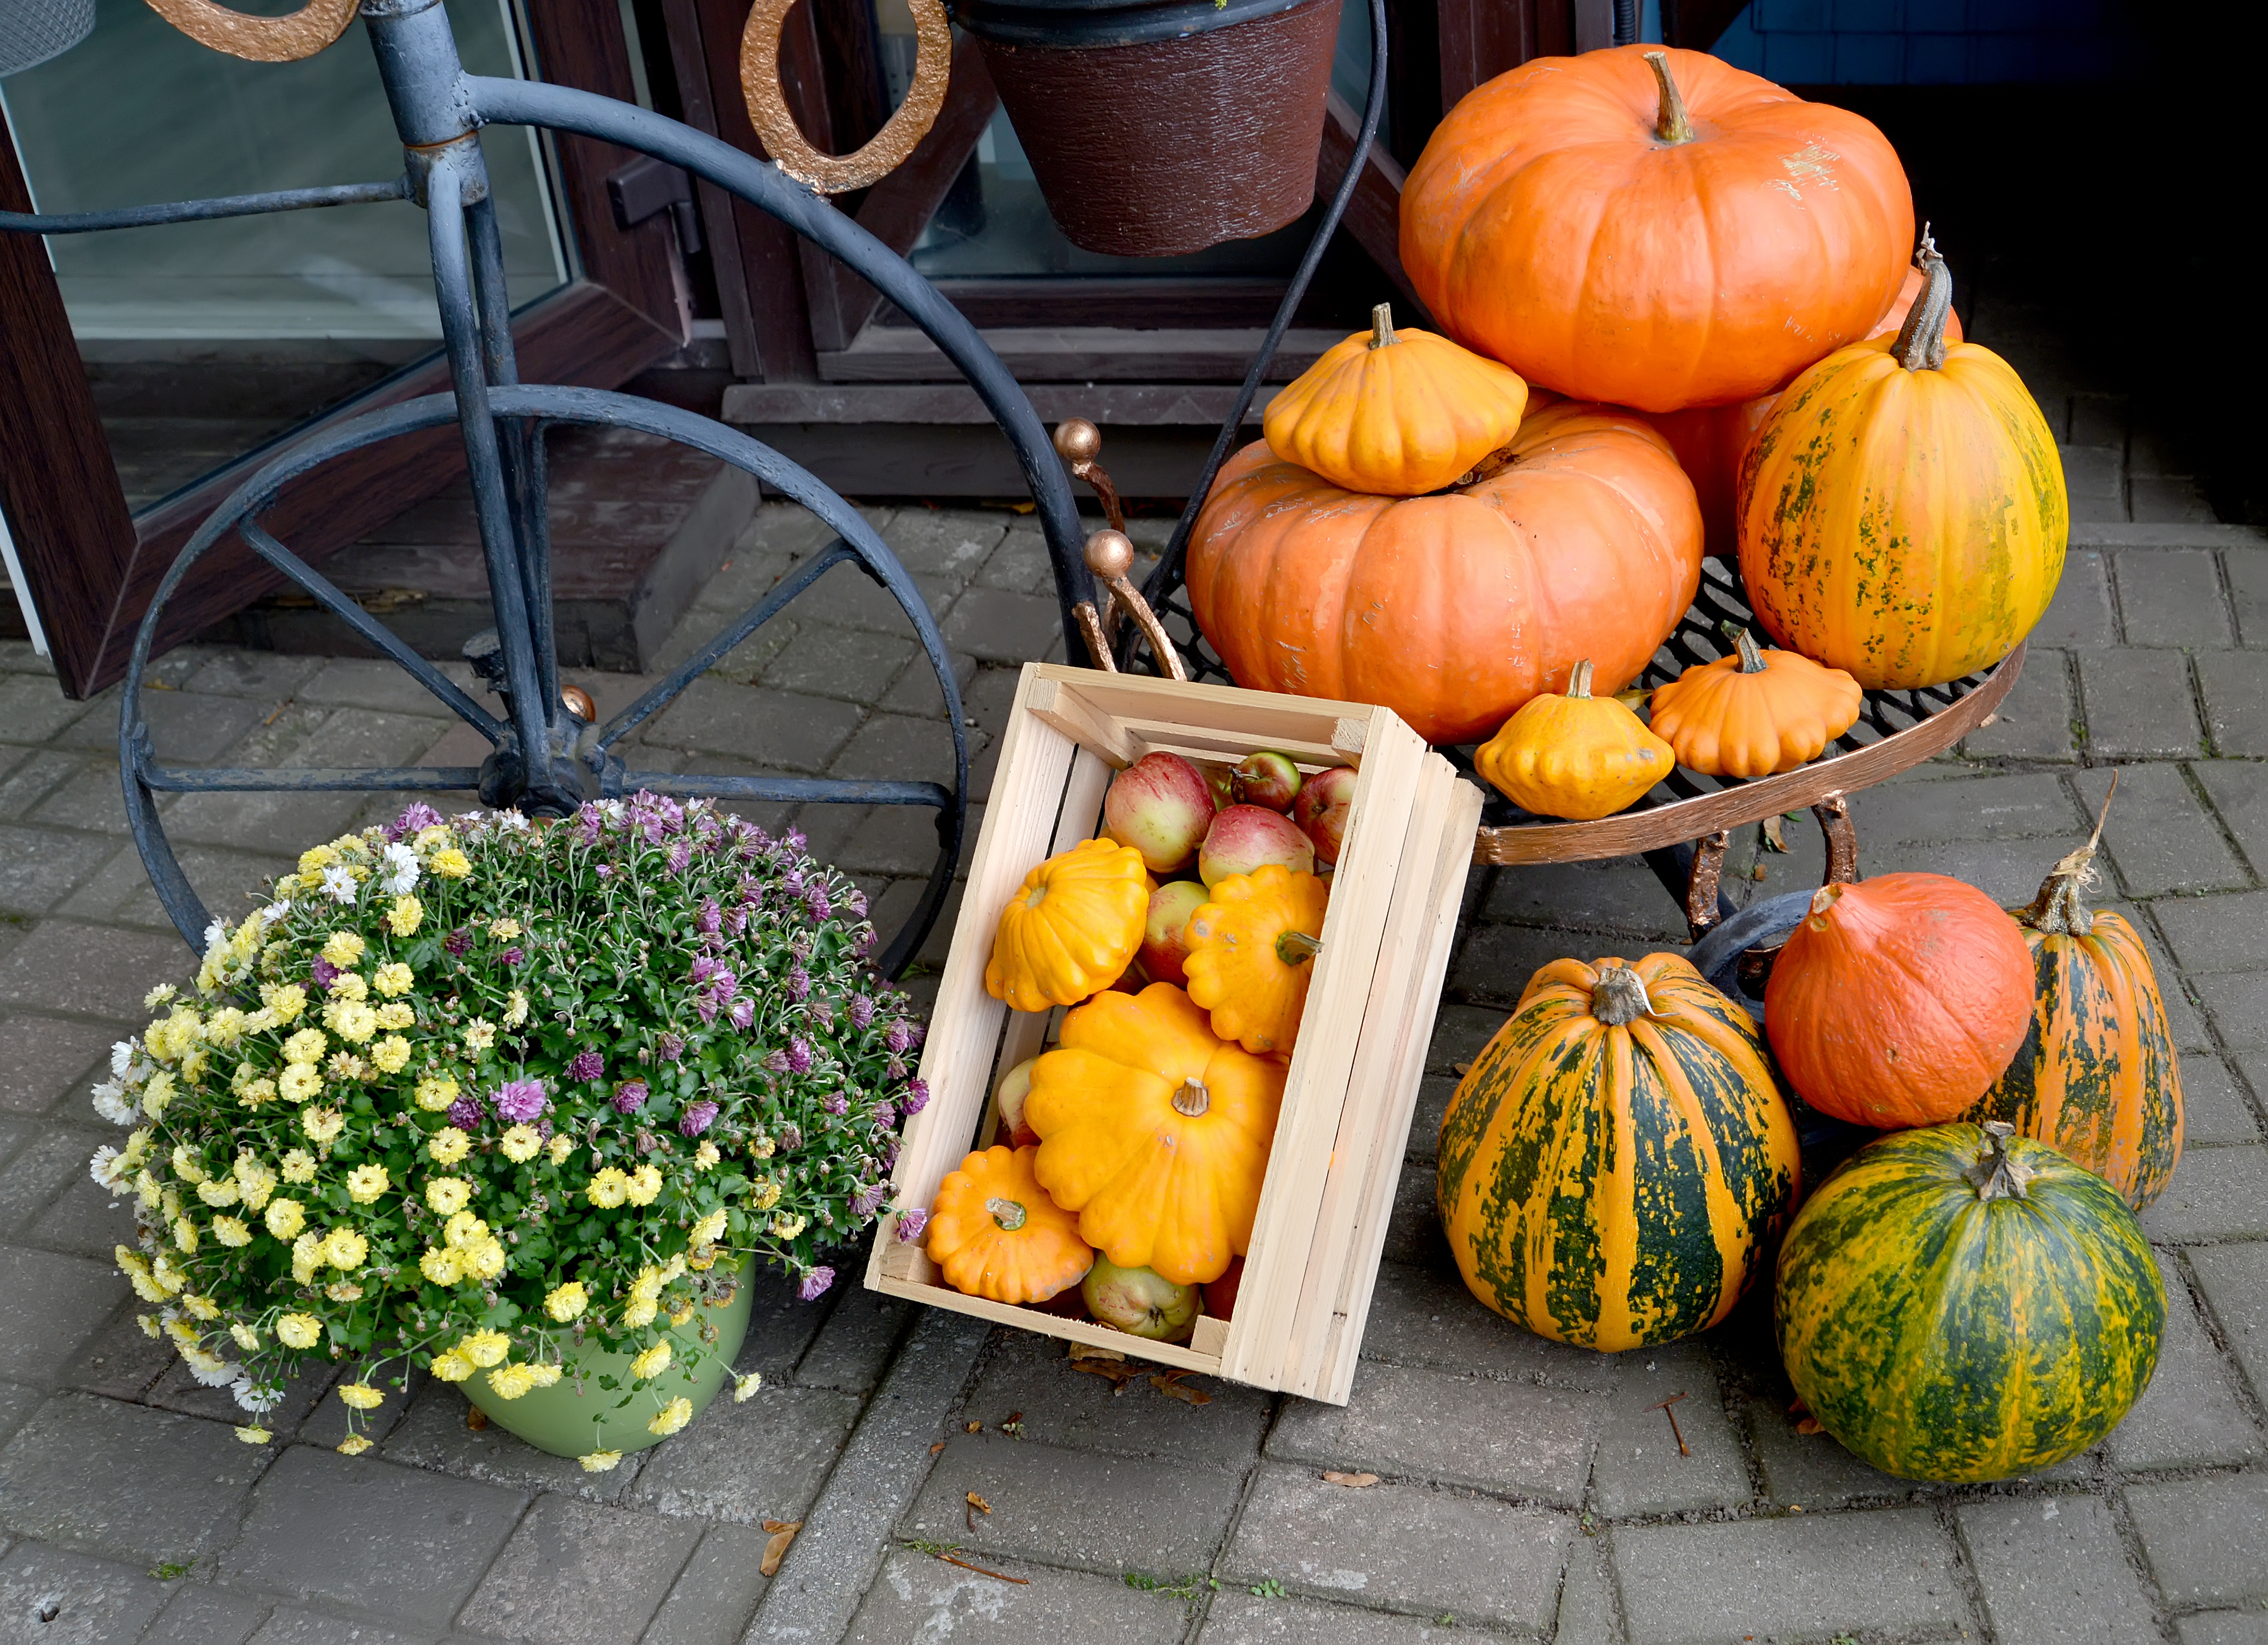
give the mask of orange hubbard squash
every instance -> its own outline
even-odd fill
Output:
[[[1701,527],[1692,488],[1661,438],[1632,412],[1564,402],[1526,419],[1499,462],[1448,494],[1404,499],[1351,493],[1254,444],[1226,463],[1194,526],[1187,561],[1188,589],[1198,625],[1241,686],[1387,705],[1432,742],[1462,742],[1489,735],[1537,692],[1564,689],[1578,660],[1593,660],[1598,692],[1608,696],[1636,679],[1686,611],[1700,580]]]
[[[1079,1283],[1091,1267],[1094,1252],[1079,1236],[1077,1218],[1051,1201],[1033,1174],[1037,1148],[998,1147],[971,1154],[941,1183],[927,1228],[926,1252],[959,1291],[1007,1303],[1042,1302]]]
[[[1830,350],[1862,337],[1894,299],[1914,233],[1911,193],[1896,152],[1876,128],[1854,113],[1808,101],[1700,52],[1634,46],[1531,61],[1469,92],[1437,127],[1404,185],[1400,225],[1400,258],[1420,297],[1454,336],[1506,364],[1528,380],[1572,395],[1660,411],[1742,400],[1766,392]]]

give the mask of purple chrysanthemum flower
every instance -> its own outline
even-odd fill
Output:
[[[885,1083],[894,1084],[905,1078],[908,1072],[907,1066],[899,1059],[893,1057],[886,1063]]]
[[[599,864],[594,871],[597,877],[602,881],[611,879],[616,871],[610,866],[606,864]]]
[[[684,1042],[674,1033],[666,1032],[661,1036],[657,1047],[657,1053],[660,1060],[665,1063],[675,1062],[681,1057],[684,1048]]]
[[[762,1065],[765,1069],[775,1073],[784,1073],[788,1072],[788,1061],[784,1052],[776,1049],[765,1057]]]
[[[516,946],[506,949],[500,957],[501,963],[507,967],[517,967],[524,963],[525,956],[523,950]]]
[[[570,1080],[578,1082],[594,1081],[604,1076],[604,1059],[596,1051],[585,1050],[577,1054],[567,1066],[566,1073]]]
[[[595,804],[586,802],[575,815],[573,821],[574,829],[581,843],[586,846],[595,845],[601,837],[603,830],[603,817]]]
[[[799,1074],[807,1072],[813,1062],[813,1052],[808,1044],[799,1036],[791,1038],[787,1051],[788,1069]]]
[[[467,1093],[454,1100],[446,1110],[446,1118],[451,1126],[468,1133],[477,1132],[482,1125],[486,1117],[484,1106],[477,1096]]]
[[[682,874],[689,866],[692,852],[690,840],[680,836],[671,845],[667,859],[668,869],[672,874]]]
[[[861,926],[857,932],[852,941],[852,951],[855,955],[864,956],[873,946],[877,935],[870,926]]]
[[[423,829],[442,823],[445,818],[431,807],[421,801],[413,803],[403,810],[384,830],[390,841],[398,841]]]
[[[814,882],[807,886],[802,894],[806,911],[810,918],[815,922],[828,918],[833,911],[831,899],[824,882]]]
[[[339,970],[320,954],[312,960],[310,970],[311,979],[316,987],[328,991],[340,974]]]
[[[792,894],[800,896],[804,890],[805,878],[801,867],[792,867],[783,877],[782,882],[784,889]]]
[[[633,1113],[644,1104],[649,1095],[646,1082],[634,1080],[624,1083],[618,1088],[612,1099],[612,1104],[616,1112],[624,1115]]]
[[[887,1195],[887,1186],[883,1183],[878,1182],[863,1186],[850,1201],[850,1208],[854,1214],[862,1219],[872,1215]]]
[[[920,1238],[924,1231],[928,1219],[928,1213],[925,1208],[917,1206],[909,1209],[900,1214],[896,1226],[895,1237],[900,1242],[911,1243]]]
[[[472,940],[468,933],[461,928],[451,932],[443,943],[445,949],[453,955],[460,956],[468,951]]]
[[[799,1148],[803,1140],[799,1126],[791,1124],[781,1128],[777,1139],[779,1146],[782,1149],[791,1153]]]
[[[873,1017],[874,1002],[871,997],[862,993],[852,996],[848,1007],[850,1021],[855,1028],[863,1030],[870,1026]]]
[[[785,981],[786,991],[793,1001],[800,1003],[809,997],[812,985],[810,977],[801,964],[798,964],[792,967]]]
[[[909,1116],[918,1114],[926,1105],[930,1098],[930,1090],[924,1080],[917,1076],[909,1082],[902,1102],[904,1112]]]
[[[904,1052],[912,1044],[910,1026],[904,1019],[899,1019],[892,1022],[886,1034],[885,1044],[889,1052],[895,1056]]]
[[[696,922],[696,929],[704,934],[715,934],[720,930],[723,921],[722,910],[715,898],[711,897],[704,899],[697,915]]]
[[[815,1300],[830,1287],[836,1277],[834,1270],[828,1266],[817,1266],[804,1276],[798,1287],[799,1297],[805,1302]]]
[[[512,1124],[529,1123],[541,1117],[550,1105],[541,1081],[522,1081],[506,1083],[494,1095],[495,1108],[500,1118]]]
[[[896,1110],[891,1103],[884,1101],[878,1103],[873,1113],[873,1119],[876,1125],[884,1128],[891,1127],[897,1117]]]
[[[847,1095],[838,1090],[822,1099],[821,1107],[828,1113],[838,1117],[848,1113],[849,1104]]]
[[[899,1155],[901,1140],[895,1134],[888,1134],[882,1139],[881,1155],[882,1169],[887,1170],[894,1169]]]
[[[782,842],[791,852],[801,853],[808,845],[807,837],[798,828],[792,828]]]
[[[729,1018],[734,1027],[744,1033],[751,1027],[755,1013],[755,1001],[752,997],[743,997],[735,1000],[730,1008]]]
[[[854,887],[845,903],[845,906],[853,917],[862,918],[865,916],[869,909],[868,900],[863,891]]]
[[[682,1111],[678,1128],[688,1138],[699,1137],[715,1121],[720,1110],[717,1103],[704,1100],[691,1103]]]

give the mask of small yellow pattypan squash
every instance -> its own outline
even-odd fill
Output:
[[[1230,876],[1212,888],[1210,900],[1192,912],[1185,928],[1187,990],[1191,1001],[1210,1012],[1213,1031],[1255,1053],[1288,1054],[1293,1050],[1320,942],[1329,895],[1320,877],[1269,863],[1248,875]]]
[[[1151,884],[1139,851],[1107,839],[1089,839],[1034,867],[1002,912],[984,976],[987,992],[1019,1011],[1035,1013],[1078,1003],[1110,986],[1134,957],[1143,937]]]
[[[1475,756],[1479,772],[1522,808],[1535,815],[1594,821],[1621,811],[1642,796],[1671,771],[1675,762],[1671,747],[1617,698],[1591,697],[1592,662],[1586,659],[1574,665],[1566,695],[1539,695],[1520,708]]]

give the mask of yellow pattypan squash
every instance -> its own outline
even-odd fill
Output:
[[[1213,1031],[1253,1052],[1290,1054],[1295,1044],[1322,930],[1329,892],[1318,876],[1270,863],[1246,875],[1231,876],[1211,888],[1211,900],[1195,910],[1185,926],[1187,992],[1192,1002],[1210,1012]]]
[[[1475,756],[1479,772],[1521,808],[1535,815],[1592,821],[1621,811],[1648,792],[1676,763],[1669,743],[1652,731],[1618,698],[1591,697],[1592,663],[1587,659],[1575,664],[1566,695],[1538,695],[1519,709]]]
[[[1513,438],[1529,398],[1527,383],[1513,371],[1429,331],[1394,328],[1388,305],[1374,308],[1373,329],[1337,343],[1270,402],[1263,424],[1267,443],[1278,456],[1357,492],[1410,497],[1447,486]]]
[[[1139,850],[1105,839],[1090,839],[1035,867],[1002,911],[985,975],[986,992],[1020,1012],[1038,1013],[1081,1001],[1108,987],[1123,972],[1141,943],[1149,900],[1149,879]]]
[[[1789,651],[1759,648],[1745,629],[1739,634],[1734,654],[1684,669],[1675,681],[1654,690],[1651,704],[1656,734],[1668,740],[1677,762],[1705,775],[1752,778],[1794,769],[1816,757],[1854,723],[1863,707],[1863,690],[1852,675]]]
[[[1218,1280],[1248,1248],[1283,1094],[1286,1068],[1216,1036],[1204,1014],[1178,986],[1156,982],[1136,995],[1108,992],[1065,1014],[1058,1047],[1034,1065],[1026,1120],[1042,1139],[1035,1174],[1057,1204],[1079,1213],[1080,1235],[1120,1267],[1150,1268],[1177,1285]]]
[[[939,1264],[948,1284],[961,1292],[1006,1303],[1042,1302],[1080,1282],[1092,1265],[1094,1252],[1079,1233],[1077,1217],[1051,1201],[1033,1174],[1036,1148],[997,1147],[970,1154],[940,1184],[927,1229],[926,1253]]]

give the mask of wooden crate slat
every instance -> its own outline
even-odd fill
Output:
[[[1292,738],[1330,746],[1338,720],[1367,721],[1380,711],[1370,705],[1248,691],[1233,687],[1171,682],[1152,676],[1122,674],[1108,675],[1058,665],[1039,665],[1044,676],[1064,681],[1100,710],[1128,722],[1145,719],[1241,735],[1256,748],[1275,748],[1278,738]]]
[[[1226,1375],[1263,1386],[1278,1386],[1315,1213],[1347,1089],[1378,948],[1392,901],[1407,831],[1407,808],[1428,751],[1423,741],[1382,708],[1371,725],[1301,1031],[1270,1159],[1224,1364]]]
[[[1390,1081],[1395,1097],[1378,1134],[1400,1140],[1396,1147],[1372,1150],[1346,1258],[1336,1276],[1337,1289],[1315,1378],[1292,1385],[1294,1392],[1336,1405],[1347,1403],[1374,1288],[1385,1236],[1432,1036],[1432,1013],[1422,1008],[1415,1011]],[[1484,797],[1479,789],[1461,780],[1453,783],[1448,802],[1453,808],[1438,845],[1428,902],[1432,916],[1424,954],[1410,977],[1410,999],[1425,1006],[1437,1000],[1448,968],[1463,891],[1471,865],[1469,842],[1476,829]]]
[[[1028,706],[1032,713],[1118,769],[1131,765],[1151,750],[1141,738],[1129,732],[1123,723],[1096,707],[1068,683],[1047,678],[1035,680]]]
[[[1452,790],[1462,786],[1445,759],[1429,754],[1423,763],[1390,910],[1364,1004],[1359,1036],[1285,1354],[1285,1387],[1308,1393],[1325,1377],[1332,1322],[1338,1315],[1342,1276],[1352,1258],[1365,1191],[1373,1163],[1389,1157],[1399,1165],[1409,1122],[1400,1082],[1415,1024],[1431,1018],[1410,983],[1422,973],[1433,938],[1440,845],[1445,832],[1462,810]],[[1389,1122],[1397,1109],[1403,1109],[1399,1127]]]

